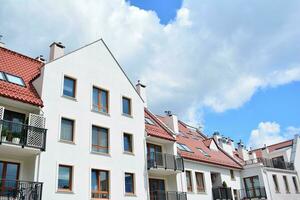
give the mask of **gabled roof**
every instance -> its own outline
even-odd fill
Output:
[[[176,140],[172,134],[164,124],[153,114],[146,108],[145,109],[145,118],[149,118],[154,124],[153,125],[145,123],[145,129],[148,135],[159,138],[168,140],[173,141],[175,142]]]
[[[35,59],[26,56],[8,49],[0,47],[0,71],[17,76],[23,79],[24,83],[25,83],[25,87],[19,85],[4,81],[0,80],[0,96],[1,96],[37,106],[43,106],[43,103],[32,83],[35,78],[39,76],[41,67],[45,64]]]
[[[261,148],[250,151],[251,153],[255,153],[256,155],[256,157],[262,157],[262,152],[265,148],[269,148],[268,149],[270,153],[275,151],[281,149],[289,147],[292,147],[293,145],[293,140],[288,140],[286,141],[285,141],[271,145],[270,145],[266,147]]]

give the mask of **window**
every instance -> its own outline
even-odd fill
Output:
[[[280,192],[278,184],[277,176],[276,175],[272,175],[275,189],[275,190],[278,194]]]
[[[130,115],[131,115],[131,99],[124,97],[123,96],[122,100],[123,114]]]
[[[123,134],[124,150],[125,152],[129,152],[132,153],[133,151],[133,142],[132,135],[130,134],[125,133]]]
[[[204,182],[205,184],[204,179],[204,174],[199,172],[195,172],[197,187],[197,192],[205,192],[205,186]]]
[[[92,126],[92,151],[95,152],[106,153],[106,155],[109,151],[109,138],[108,133],[109,135],[109,130],[106,128],[99,127],[95,126]]]
[[[294,186],[295,188],[296,193],[299,193],[298,182],[297,183],[297,179],[294,175],[294,177],[292,177]]]
[[[290,193],[289,184],[288,183],[287,176],[283,176],[283,178],[285,186],[286,193]]]
[[[63,165],[59,165],[58,180],[58,190],[63,190],[72,191],[72,176],[73,170],[72,166]]]
[[[155,125],[155,123],[150,119],[146,117],[145,119],[145,123],[151,125]]]
[[[128,194],[133,194],[135,193],[134,188],[134,174],[132,173],[125,173],[125,193]]]
[[[6,78],[8,82],[23,86],[25,86],[25,84],[22,78],[9,74],[5,73]],[[3,78],[2,80],[4,80]]]
[[[193,191],[192,186],[192,181],[191,172],[189,171],[185,171],[186,175],[187,190],[188,192],[192,192]]]
[[[110,112],[108,110],[108,92],[108,91],[102,89],[96,88],[98,87],[93,87],[93,110],[106,113]]]
[[[107,171],[102,170],[98,170],[92,169],[91,180],[91,193],[92,198],[101,199],[109,199],[109,172]]]
[[[64,79],[63,94],[65,96],[66,96],[70,97],[75,98],[76,94],[75,95],[76,91],[75,93],[76,89],[76,80],[69,77],[66,77],[65,75]]]
[[[209,157],[209,154],[202,149],[201,148],[197,148],[204,156]]]
[[[61,132],[60,139],[64,141],[69,141],[73,142],[74,140],[74,120],[66,119],[67,118],[62,118],[61,121]]]
[[[0,80],[5,80],[5,78],[3,72],[0,72]]]
[[[190,148],[185,145],[186,144],[177,143],[177,148],[178,148],[183,151],[185,151],[192,152]]]
[[[235,180],[235,177],[234,170],[230,170],[231,179],[234,180]]]

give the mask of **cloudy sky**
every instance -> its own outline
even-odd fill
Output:
[[[255,0],[251,1],[205,0],[198,1],[192,0],[87,0],[41,0],[18,1],[0,0],[0,34],[7,47],[30,56],[35,57],[41,54],[48,58],[49,44],[54,41],[61,41],[66,47],[66,51],[71,51],[99,38],[103,38],[134,83],[139,79],[146,83],[149,107],[156,113],[161,114],[166,110],[170,110],[184,120],[196,126],[202,126],[207,135],[217,131],[236,140],[241,138],[245,143],[254,147],[265,144],[269,144],[287,139],[300,132],[300,82],[300,1],[292,0],[287,2],[279,0]]]

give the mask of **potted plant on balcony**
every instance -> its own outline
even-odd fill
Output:
[[[16,132],[18,133],[13,133],[12,136],[12,143],[17,144],[21,143],[20,142],[20,133]]]
[[[7,140],[8,130],[7,129],[3,129],[1,133],[1,140],[2,142],[6,142]]]
[[[227,184],[224,180],[222,184],[223,188],[227,188]]]

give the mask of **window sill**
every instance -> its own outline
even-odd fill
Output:
[[[57,193],[68,194],[75,194],[72,190],[68,190],[59,189],[55,192]]]
[[[123,151],[123,154],[133,156],[136,155],[132,152]]]
[[[206,195],[208,193],[205,191],[198,191],[197,194],[201,194]]]
[[[138,196],[134,193],[125,193],[125,197],[136,197]]]
[[[110,114],[105,112],[100,111],[93,109],[91,109],[92,112],[106,116],[110,117]]]
[[[72,145],[76,145],[74,141],[71,141],[59,139],[58,141],[61,143],[63,143]]]
[[[62,95],[62,97],[67,99],[70,100],[77,102],[78,102],[76,98],[75,97],[65,96],[67,95]]]
[[[90,151],[91,154],[99,155],[109,157],[111,157],[110,153],[105,153],[93,151]]]
[[[122,116],[130,118],[133,118],[133,116],[129,114],[122,113]]]

